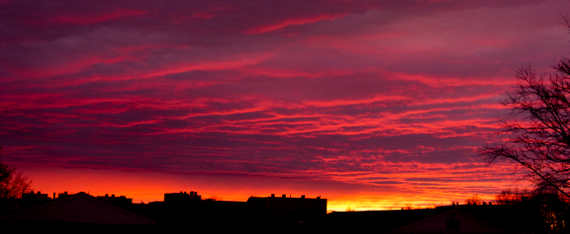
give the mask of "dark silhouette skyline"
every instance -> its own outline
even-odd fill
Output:
[[[104,231],[116,230],[133,231],[146,233],[184,228],[190,226],[194,228],[213,228],[219,231],[294,231],[304,233],[323,231],[330,232],[350,231],[365,232],[372,230],[379,233],[435,233],[516,233],[527,232],[542,233],[567,230],[563,224],[566,220],[567,202],[565,208],[544,199],[552,195],[535,195],[522,200],[517,204],[506,205],[476,204],[443,206],[427,209],[410,209],[376,211],[326,212],[327,200],[322,198],[292,197],[285,194],[279,196],[251,197],[245,202],[219,201],[211,199],[203,199],[196,191],[182,192],[175,193],[164,193],[164,200],[148,203],[133,203],[131,199],[124,196],[107,195],[94,197],[83,192],[72,194],[65,192],[53,197],[37,192],[23,194],[21,199],[1,199],[0,224],[6,227],[29,226],[33,230],[67,230],[87,228]],[[547,207],[559,209],[555,216],[546,211]],[[552,217],[557,217],[555,222]]]

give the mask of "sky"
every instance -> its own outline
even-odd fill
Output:
[[[500,190],[528,185],[512,172],[513,165],[508,163],[487,164],[476,152],[485,144],[501,141],[498,118],[509,113],[500,103],[515,82],[516,69],[531,65],[539,75],[553,71],[550,66],[569,53],[570,36],[563,17],[570,14],[570,1],[503,0],[299,1],[186,1],[178,0],[156,1],[53,1],[0,0],[0,129],[1,161],[15,167],[31,179],[33,188],[44,193],[86,191],[93,195],[114,194],[127,196],[138,202],[161,201],[165,192],[196,191],[205,198],[242,202],[251,196],[288,195],[327,198],[329,210],[363,210],[446,205],[477,195],[490,202]]]

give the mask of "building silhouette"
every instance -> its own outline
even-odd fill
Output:
[[[403,233],[490,233],[550,233],[551,229],[546,226],[544,220],[544,206],[529,205],[525,202],[521,205],[461,205],[443,206],[431,209],[346,212],[333,212],[327,215],[327,199],[288,196],[250,197],[246,202],[224,201],[217,201],[213,199],[204,199],[195,191],[190,192],[166,193],[163,200],[146,204],[133,203],[131,199],[124,196],[107,195],[95,197],[82,192],[75,194],[61,193],[52,197],[40,192],[24,193],[21,199],[8,199],[0,200],[0,225],[7,227],[24,227],[39,231],[51,229],[72,231],[78,229],[107,231],[116,230],[143,233],[152,233],[191,228],[195,230],[202,228],[215,232],[244,230],[264,233],[276,231],[284,231],[297,233],[348,232]]]

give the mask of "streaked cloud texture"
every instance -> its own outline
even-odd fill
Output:
[[[332,200],[352,193],[358,209],[398,206],[403,202],[448,202],[477,194],[489,198],[513,182],[508,165],[487,166],[477,155],[476,150],[486,141],[496,140],[496,117],[506,113],[499,102],[514,81],[515,69],[530,64],[540,73],[549,71],[549,66],[568,53],[569,36],[562,22],[570,6],[569,1],[486,1],[198,1],[7,1],[0,2],[0,145],[4,146],[2,161],[30,168],[24,172],[36,176],[34,186],[49,190],[45,168],[93,169],[138,173],[162,173],[204,181],[215,180],[220,187],[242,185],[268,195],[277,183],[304,184]],[[317,190],[319,184],[327,184],[327,189]],[[231,193],[220,188],[220,193]]]

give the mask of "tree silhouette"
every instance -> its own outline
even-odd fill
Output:
[[[10,199],[11,198],[20,198],[22,193],[31,192],[31,180],[24,176],[22,172],[18,172],[12,167],[0,162],[0,198]],[[2,149],[2,146],[0,146],[0,153]]]
[[[503,126],[500,133],[508,139],[502,143],[484,146],[479,152],[489,162],[505,160],[517,163],[515,169],[525,169],[526,172],[524,178],[530,179],[539,188],[552,188],[568,197],[567,191],[570,186],[570,65],[570,59],[562,58],[558,64],[553,66],[556,72],[538,76],[530,66],[520,69],[516,76],[519,81],[503,104],[511,109],[510,115],[500,120]]]
[[[532,223],[532,220],[539,220],[545,229],[551,231],[559,231],[570,230],[566,225],[570,219],[570,215],[569,211],[570,205],[569,200],[558,192],[551,190],[536,190],[532,192],[525,190],[512,190],[506,189],[495,195],[495,200],[496,204],[501,205],[517,206],[522,208],[523,210],[532,212],[525,215],[528,220],[518,220],[521,222],[527,222]]]
[[[483,203],[483,202],[482,198],[477,195],[475,195],[465,200],[465,203],[469,205],[482,205]]]
[[[496,204],[501,205],[517,205],[521,204],[524,198],[528,198],[532,195],[529,191],[525,190],[520,191],[517,189],[513,190],[507,189],[508,190],[503,190],[498,194],[495,195],[495,200]]]

